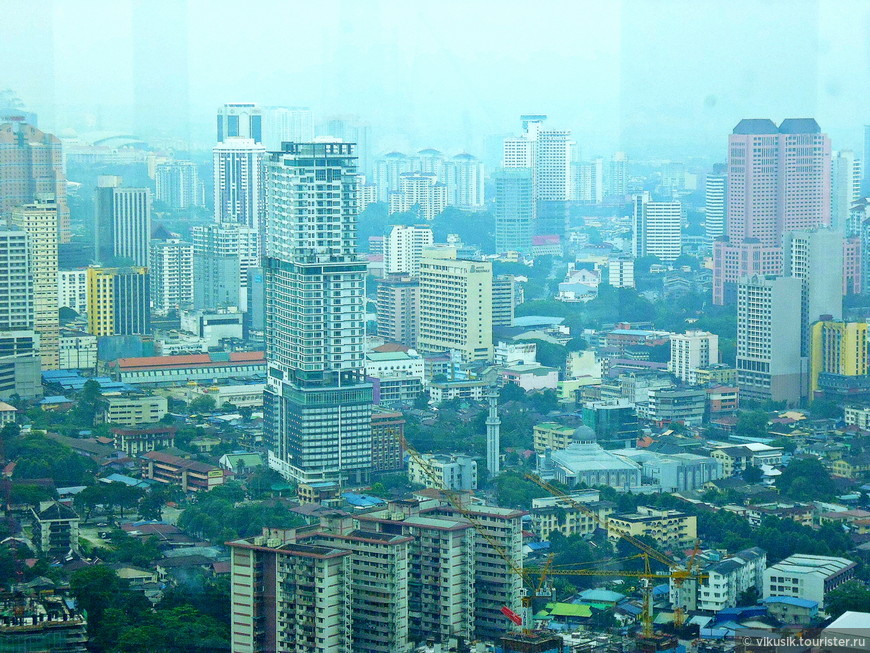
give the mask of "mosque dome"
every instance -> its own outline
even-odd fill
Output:
[[[572,438],[573,442],[595,442],[597,438],[594,430],[588,426],[584,425],[577,428],[574,432]]]

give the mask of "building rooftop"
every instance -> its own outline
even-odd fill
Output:
[[[818,602],[807,599],[804,599],[795,597],[771,596],[762,600],[763,604],[769,604],[774,603],[790,605],[795,607],[812,608],[818,607]]]
[[[135,371],[153,369],[161,369],[195,367],[206,367],[224,365],[228,363],[247,364],[265,364],[265,354],[262,350],[258,352],[232,352],[228,354],[219,352],[213,353],[188,355],[124,358],[109,363],[110,366],[115,367],[122,371]]]

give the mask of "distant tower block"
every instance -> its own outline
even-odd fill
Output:
[[[487,465],[491,478],[497,476],[500,470],[500,419],[498,415],[498,393],[496,389],[492,389],[488,395],[489,407],[489,414],[486,421],[487,436],[486,440],[487,444]]]

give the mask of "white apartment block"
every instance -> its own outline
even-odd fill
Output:
[[[59,369],[95,369],[97,364],[98,352],[97,337],[89,334],[82,334],[73,336],[61,335],[59,339]]]
[[[152,241],[151,250],[150,279],[152,310],[163,313],[175,309],[189,309],[194,305],[194,245],[177,239]]]
[[[451,158],[445,165],[445,181],[447,189],[447,204],[461,208],[475,210],[484,207],[484,163],[469,153],[460,153]]]
[[[607,267],[608,269],[608,284],[613,287],[620,288],[635,288],[634,264],[634,260],[627,256],[615,256],[608,259]]]
[[[675,334],[670,337],[671,351],[668,370],[685,383],[689,382],[692,371],[700,367],[705,367],[719,362],[718,343],[718,336],[709,332],[699,331],[688,331],[683,334]]]
[[[576,201],[591,203],[601,203],[604,198],[604,161],[599,157],[591,161],[578,162],[572,163],[572,198]]]
[[[399,181],[399,191],[389,194],[390,213],[416,211],[419,217],[428,221],[432,220],[446,208],[448,204],[447,186],[439,181],[435,173],[401,173]]]
[[[539,130],[537,140],[535,156],[535,177],[536,199],[548,201],[567,200],[571,198],[571,187],[570,170],[573,145],[570,130]]]
[[[477,489],[478,476],[477,463],[473,458],[464,455],[424,454],[417,458],[410,458],[408,465],[408,477],[410,482],[431,487],[443,487],[447,489],[460,491]],[[433,474],[438,481],[432,479]]]
[[[256,230],[261,230],[265,212],[263,178],[263,162],[266,152],[265,147],[251,138],[229,137],[213,148],[214,182],[214,209],[216,222],[236,222]]]
[[[634,196],[633,231],[633,249],[632,253],[635,258],[646,256],[655,256],[666,263],[676,260],[682,253],[682,205],[679,201],[665,202],[652,201],[648,191]]]
[[[742,593],[754,587],[761,593],[763,585],[763,579],[767,560],[765,551],[757,547],[738,552],[729,558],[709,565],[703,569],[703,573],[708,575],[708,579],[699,583],[696,590],[695,605],[691,603],[692,597],[683,595],[683,607],[713,612],[737,606]],[[671,600],[676,604],[679,594],[672,580],[671,585]],[[684,590],[692,590],[684,584]]]
[[[58,270],[58,304],[60,308],[70,308],[80,315],[87,313],[87,270],[83,268],[74,270]]]
[[[424,249],[433,245],[433,232],[431,228],[426,226],[416,226],[394,225],[385,239],[384,248],[384,268],[386,274],[395,274],[404,273],[415,277],[419,275],[420,263]]]
[[[854,425],[861,429],[870,431],[870,407],[848,406],[845,409],[844,421],[848,425]]]
[[[855,576],[857,563],[844,558],[795,554],[768,568],[764,573],[763,598],[774,596],[784,596],[816,601],[821,609],[824,605],[827,594]]]

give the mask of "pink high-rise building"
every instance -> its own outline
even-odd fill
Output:
[[[862,278],[861,243],[860,238],[856,237],[843,239],[843,295],[856,294],[861,294]]]
[[[822,133],[815,119],[786,119],[778,127],[769,119],[747,119],[740,122],[729,137],[728,167],[727,240],[714,243],[713,300],[715,304],[732,303],[736,298],[736,282],[741,276],[779,274],[781,266],[780,248],[783,233],[831,225],[831,149],[829,136]]]

